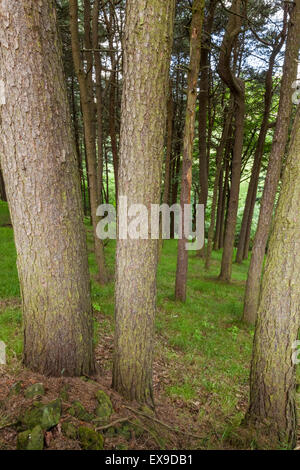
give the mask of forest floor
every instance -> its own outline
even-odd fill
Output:
[[[203,262],[193,251],[190,256],[187,300],[184,305],[174,300],[174,288],[176,265],[176,241],[165,241],[158,270],[158,288],[154,369],[154,390],[156,405],[155,414],[147,408],[139,408],[137,404],[128,403],[110,389],[113,348],[114,312],[114,282],[102,288],[95,281],[96,268],[92,248],[92,232],[86,220],[95,325],[95,347],[97,374],[93,377],[69,378],[47,378],[26,370],[22,365],[22,323],[20,305],[20,298],[13,233],[5,204],[0,205],[0,338],[7,345],[7,366],[0,366],[0,449],[16,449],[18,432],[24,430],[20,417],[24,411],[53,401],[59,397],[62,403],[62,409],[58,423],[45,433],[45,449],[80,449],[93,444],[78,437],[78,428],[84,426],[104,434],[104,449],[221,449],[256,448],[256,442],[242,437],[240,425],[247,408],[249,391],[248,386],[252,344],[254,330],[241,322],[244,290],[248,263],[233,266],[232,282],[228,284],[216,280],[220,268],[221,252],[213,252],[213,261],[209,272],[204,271]],[[96,394],[101,388],[111,400],[113,411],[108,421],[100,423],[94,413],[97,406]],[[115,241],[109,241],[105,248],[107,264],[112,280],[114,267]],[[25,397],[29,385],[41,383],[45,386],[42,396]],[[79,401],[82,413],[68,412]],[[72,424],[70,429],[64,423]]]

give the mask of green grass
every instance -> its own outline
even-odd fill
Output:
[[[7,226],[5,225],[10,225],[11,223],[9,211],[7,203],[3,201],[0,201],[0,227]]]
[[[163,359],[166,365],[167,378],[162,391],[173,400],[176,408],[178,400],[185,405],[178,408],[178,415],[187,413],[190,405],[196,409],[196,416],[200,427],[204,425],[207,432],[207,448],[212,446],[213,433],[218,433],[222,440],[234,433],[244,413],[241,403],[248,401],[248,389],[249,369],[253,336],[253,329],[248,327],[241,322],[244,290],[248,264],[233,265],[232,283],[228,284],[217,281],[220,268],[221,252],[214,252],[210,272],[205,272],[202,260],[197,257],[195,252],[191,252],[189,262],[189,276],[187,292],[187,300],[185,304],[175,301],[174,294],[177,241],[165,241],[158,269],[158,280],[155,359]],[[7,345],[9,359],[15,356],[20,357],[22,350],[21,312],[19,308],[11,306],[6,299],[13,299],[20,296],[15,262],[16,258],[12,229],[8,227],[0,227],[0,337]],[[87,218],[86,221],[93,304],[95,312],[100,311],[104,317],[100,325],[95,319],[95,341],[101,340],[101,334],[112,334],[114,326],[114,284],[112,280],[106,287],[100,287],[95,281],[96,267],[93,252],[92,232]],[[105,254],[111,280],[114,275],[115,241],[109,241],[105,248]]]

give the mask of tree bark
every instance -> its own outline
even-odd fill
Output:
[[[289,127],[292,109],[292,84],[296,78],[297,70],[297,60],[299,51],[300,31],[300,1],[298,0],[290,6],[291,10],[282,80],[279,107],[274,137],[268,167],[264,190],[262,199],[258,224],[250,264],[246,286],[243,319],[246,323],[255,323],[260,292],[260,285],[263,262],[272,219],[275,198],[281,171],[282,161],[287,143]]]
[[[4,87],[0,108],[1,131],[0,146],[1,163],[8,197],[17,253],[17,263],[22,297],[24,330],[24,365],[42,374],[55,376],[91,374],[94,370],[93,353],[93,326],[86,245],[78,169],[61,55],[61,45],[57,36],[55,7],[53,1],[11,0],[0,3],[0,54],[1,64],[0,79]]]
[[[173,30],[173,22],[175,6],[174,0],[153,0],[149,2],[145,0],[127,0],[126,11],[126,23],[124,39],[124,70],[120,146],[119,187],[118,210],[120,206],[120,197],[127,196],[128,207],[135,203],[144,204],[150,210],[150,204],[159,204],[160,200],[162,161],[166,120],[166,107],[168,92],[168,78]],[[113,371],[113,388],[130,400],[135,400],[153,405],[152,372],[154,325],[156,306],[156,276],[158,252],[158,240],[150,239],[118,239],[117,244],[116,283],[116,308],[115,353]]]
[[[233,0],[231,8],[232,14],[231,14],[221,48],[218,70],[221,77],[229,88],[234,98],[235,106],[235,137],[233,150],[232,167],[232,176],[225,235],[223,254],[219,279],[225,281],[230,281],[232,270],[232,258],[234,245],[239,197],[241,166],[244,130],[245,100],[245,89],[244,82],[240,79],[234,76],[230,67],[231,55],[235,42],[241,29],[242,23],[241,12],[242,14],[242,4],[241,0]]]
[[[79,81],[83,119],[84,123],[85,143],[89,177],[91,215],[94,235],[95,252],[95,256],[98,269],[98,279],[101,284],[107,283],[107,276],[104,257],[103,243],[98,237],[96,233],[97,221],[96,211],[99,204],[99,193],[97,173],[97,164],[96,153],[94,120],[90,98],[89,86],[84,71],[82,61],[80,55],[80,48],[78,28],[78,0],[70,0],[70,25],[72,45],[72,50],[75,72]]]
[[[180,201],[182,214],[184,214],[184,208],[186,204],[190,204],[191,196],[192,174],[193,146],[194,142],[197,87],[200,65],[202,25],[203,21],[204,0],[194,0],[193,5],[193,12],[190,36],[190,60],[188,76],[187,104],[184,135],[182,173],[181,180],[181,196]],[[176,274],[175,298],[185,303],[186,297],[186,288],[188,264],[188,252],[186,249],[186,244],[188,241],[184,233],[184,216],[182,218],[182,237],[178,241],[177,267]]]
[[[294,448],[297,438],[297,413],[295,399],[296,390],[295,375],[295,365],[292,360],[293,344],[297,339],[300,324],[299,317],[300,293],[300,257],[298,256],[300,247],[300,214],[299,210],[300,192],[300,167],[299,163],[300,145],[300,108],[299,106],[291,140],[291,144],[286,165],[281,193],[271,237],[267,259],[257,317],[251,372],[250,405],[246,420],[251,425],[256,426],[258,433],[268,437],[275,445],[279,443]]]

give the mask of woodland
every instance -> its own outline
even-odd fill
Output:
[[[200,451],[205,450],[299,450],[300,347],[300,0],[0,0],[0,450]],[[175,207],[190,215],[194,236],[187,234],[183,215],[178,222],[172,209],[166,225],[158,218],[157,236],[124,237],[120,225],[124,197],[129,205]],[[118,219],[108,224],[117,236],[99,237],[99,227],[112,207]],[[203,245],[191,248],[198,239],[198,207],[202,208]],[[148,235],[148,225],[140,224],[141,233]]]

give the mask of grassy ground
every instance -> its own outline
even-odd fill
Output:
[[[156,343],[154,369],[154,384],[157,397],[165,396],[178,417],[190,420],[192,425],[204,430],[206,436],[204,444],[205,448],[222,447],[235,433],[247,407],[249,368],[253,335],[254,330],[241,323],[243,296],[248,264],[234,265],[231,285],[216,280],[220,267],[221,253],[213,253],[213,262],[209,272],[204,272],[203,263],[193,252],[190,256],[187,301],[184,305],[174,300],[174,280],[176,264],[176,241],[166,241],[164,246],[158,270],[158,309],[156,323]],[[15,251],[12,228],[1,226],[0,234],[0,339],[6,343],[8,356],[8,368],[20,363],[22,352],[22,325]],[[113,335],[114,291],[113,281],[103,288],[94,281],[95,263],[92,251],[92,237],[91,230],[86,220],[92,287],[93,306],[95,313],[95,341],[100,345]],[[108,268],[113,279],[115,242],[110,240],[105,249]],[[7,208],[2,202],[0,213],[0,226],[9,219]],[[111,354],[101,365],[109,372],[111,366]]]

